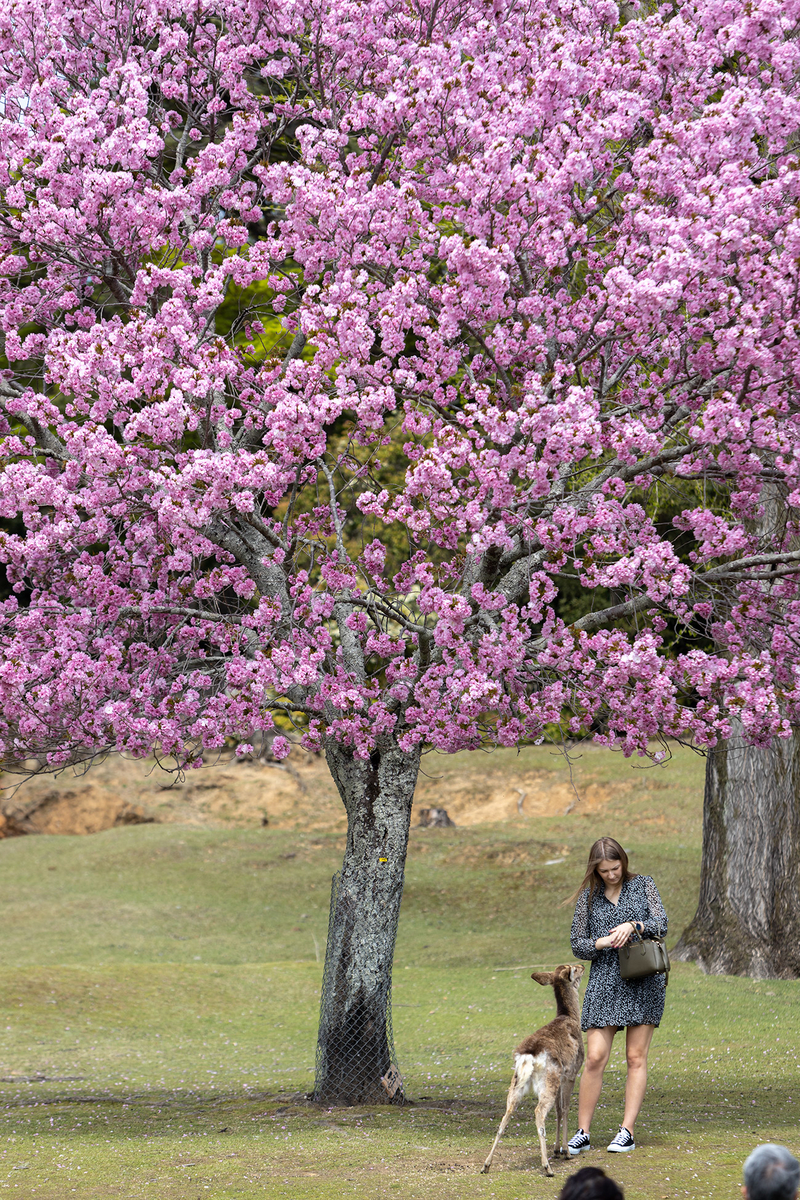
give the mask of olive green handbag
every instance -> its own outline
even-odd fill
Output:
[[[636,929],[632,940],[618,950],[621,978],[631,980],[664,973],[668,984],[670,965],[668,953],[664,941],[661,937],[643,939]]]

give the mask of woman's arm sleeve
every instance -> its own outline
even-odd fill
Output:
[[[576,958],[587,960],[595,960],[600,953],[595,946],[595,940],[590,934],[589,912],[588,905],[588,891],[584,891],[579,898],[576,907],[571,930],[571,949]]]
[[[668,919],[657,888],[651,876],[644,879],[646,897],[649,911],[649,915],[643,922],[643,932],[646,937],[665,936],[668,926]]]

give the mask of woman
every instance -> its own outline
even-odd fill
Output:
[[[571,947],[576,958],[592,960],[583,1006],[581,1026],[587,1033],[587,1054],[579,1091],[579,1129],[567,1145],[572,1156],[591,1148],[590,1128],[615,1034],[621,1027],[626,1029],[627,1074],[623,1123],[607,1149],[614,1153],[634,1150],[634,1127],[644,1096],[647,1074],[647,1057],[653,1033],[663,1014],[666,982],[661,974],[629,981],[621,978],[617,950],[633,938],[635,929],[643,937],[664,935],[667,929],[667,917],[653,879],[630,872],[626,851],[613,839],[605,837],[595,842],[591,849],[584,881],[569,900],[577,899],[571,934]]]

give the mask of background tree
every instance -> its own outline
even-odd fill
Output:
[[[709,753],[706,770],[701,887],[697,913],[673,952],[676,958],[696,961],[706,973],[794,978],[800,977],[800,916],[797,899],[800,889],[800,746],[797,733],[789,740],[777,741],[770,749],[750,747],[739,734]]]
[[[595,729],[598,741],[643,755],[663,735],[711,746],[738,721],[748,744],[788,737],[798,714],[798,263],[798,0],[761,4],[707,0],[626,21],[607,0],[293,2],[254,0],[3,0],[0,4],[0,313],[5,466],[0,477],[0,553],[12,593],[2,604],[1,733],[4,769],[21,769],[33,755],[49,771],[106,751],[172,756],[180,769],[197,766],[228,737],[294,720],[307,747],[324,751],[349,817],[323,1024],[350,1061],[324,1054],[317,1095],[340,1102],[384,1098],[385,1013],[414,785],[423,748],[451,751]],[[782,538],[764,539],[754,525],[767,481],[786,490],[787,520]],[[568,614],[577,590],[591,599]]]
[[[674,950],[676,958],[695,961],[709,973],[794,978],[800,975],[800,827],[800,732],[765,749],[748,744],[738,721],[732,721],[733,735],[707,754],[705,787],[701,887],[697,912]],[[782,487],[770,480],[762,489],[759,516],[753,527],[764,544],[787,544],[787,514]]]

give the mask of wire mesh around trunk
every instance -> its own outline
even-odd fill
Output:
[[[404,1102],[403,1086],[394,1047],[391,1014],[391,975],[370,988],[354,983],[352,965],[359,948],[353,946],[352,934],[358,907],[358,898],[348,895],[341,883],[341,872],[333,876],[327,945],[321,995],[319,1031],[316,1058],[314,1098],[317,1102],[339,1106]]]

